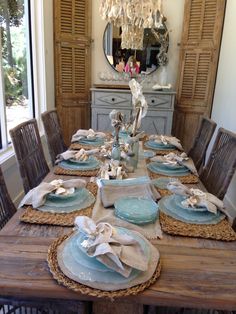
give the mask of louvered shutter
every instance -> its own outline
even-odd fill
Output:
[[[66,143],[69,144],[72,135],[78,128],[88,128],[90,125],[90,102],[89,89],[91,84],[90,79],[90,73],[91,55],[90,50],[91,36],[91,21],[90,17],[91,11],[91,0],[54,0],[54,10],[55,16],[54,20],[55,40],[55,69],[56,91],[56,105],[59,114]]]
[[[225,0],[186,0],[185,5],[183,32],[181,46],[179,75],[177,93],[177,102],[174,115],[173,133],[180,138],[183,143],[186,150],[190,148],[198,126],[200,115],[210,116],[216,75],[223,24],[225,7]]]

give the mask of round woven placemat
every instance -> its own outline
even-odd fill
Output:
[[[159,278],[161,270],[161,263],[160,260],[153,275],[149,280],[143,283],[130,288],[114,291],[105,291],[88,287],[88,286],[81,284],[67,277],[61,270],[58,264],[57,257],[57,249],[59,245],[69,237],[71,233],[59,238],[55,241],[51,245],[48,250],[48,254],[47,259],[50,271],[52,273],[53,277],[58,283],[63,285],[69,289],[79,293],[88,295],[96,297],[114,299],[114,298],[123,297],[130,295],[135,295],[144,290],[154,283]]]
[[[159,192],[159,193],[161,196],[162,197],[172,195],[172,192],[166,189],[161,189],[157,187],[154,188]]]
[[[230,225],[226,218],[219,223],[214,225],[210,225],[190,224],[177,220],[164,213],[160,210],[160,222],[162,230],[167,233],[173,235],[183,236],[190,237],[198,237],[202,238],[218,240],[227,241],[236,241],[236,234]]]
[[[80,216],[86,216],[91,217],[92,215],[93,208],[95,201],[94,203],[89,206],[89,207],[69,213],[53,213],[45,212],[35,209],[31,206],[28,206],[23,213],[20,218],[20,221],[28,223],[37,224],[46,224],[64,226],[74,226],[74,223],[75,217]],[[91,183],[89,182],[86,187],[96,198],[97,192],[97,186],[95,183]]]
[[[181,183],[188,184],[194,184],[199,182],[199,180],[198,176],[197,176],[193,174],[191,174],[184,176],[179,176],[175,178],[181,181]],[[167,176],[162,174],[158,174],[151,172],[148,168],[148,173],[150,178],[153,179],[155,179],[163,177],[174,177],[172,176]]]
[[[54,169],[54,174],[61,175],[67,175],[78,176],[93,177],[98,175],[100,168],[92,170],[86,170],[82,171],[80,170],[72,170],[61,168],[60,166],[56,166]]]

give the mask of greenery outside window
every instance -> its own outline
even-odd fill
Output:
[[[19,124],[33,117],[34,117],[33,78],[33,74],[31,52],[31,44],[30,11],[30,0],[1,0],[0,3],[0,87],[0,148],[5,148],[10,144],[9,130]]]

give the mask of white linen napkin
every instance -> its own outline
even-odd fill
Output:
[[[100,188],[101,201],[104,207],[109,207],[114,205],[115,201],[121,197],[128,196],[150,197],[155,201],[161,198],[160,194],[158,192],[153,185],[150,179],[148,178],[141,182],[136,179],[113,180],[106,180],[106,184],[101,184],[98,179],[98,184]],[[115,181],[119,182],[119,184],[115,185]]]
[[[72,159],[79,160],[83,161],[88,159],[88,156],[93,155],[99,153],[99,149],[98,148],[89,150],[84,150],[83,148],[78,151],[79,150],[68,150],[62,153],[57,156],[57,159],[55,163],[57,164],[63,160],[67,160]]]
[[[89,256],[94,257],[109,268],[119,273],[123,276],[128,278],[133,268],[137,269],[141,271],[146,271],[148,268],[148,259],[143,250],[139,242],[132,237],[126,234],[120,234],[114,227],[109,224],[104,222],[96,224],[92,219],[86,216],[78,216],[75,220],[75,226],[88,237],[80,244],[85,248],[86,252]]]
[[[72,137],[71,143],[76,142],[83,138],[92,139],[97,137],[98,138],[105,138],[106,136],[106,134],[102,132],[96,132],[92,129],[87,130],[83,129],[79,129]]]
[[[172,165],[176,165],[178,164],[184,166],[190,170],[194,175],[198,176],[198,173],[196,168],[192,159],[188,157],[186,153],[176,154],[172,152],[168,154],[163,156],[157,156],[150,158],[151,161],[155,161],[160,162],[164,164]]]
[[[73,179],[64,181],[59,179],[60,180],[54,180],[49,183],[45,182],[43,182],[33,189],[32,189],[26,194],[22,200],[19,205],[19,208],[25,205],[31,205],[34,207],[32,208],[37,208],[41,206],[45,203],[47,194],[51,193],[51,192],[55,191],[55,194],[62,194],[67,195],[73,193],[75,188],[81,188],[86,186],[86,181],[81,179]]]
[[[187,207],[191,207],[197,211],[199,207],[205,207],[208,211],[212,213],[217,214],[217,209],[225,213],[223,201],[222,201],[212,194],[207,192],[204,192],[198,189],[190,188],[186,186],[179,182],[171,182],[167,184],[167,189],[174,193],[174,194],[187,196],[188,198],[183,201],[182,200],[182,205]]]
[[[178,150],[183,151],[183,148],[180,142],[180,140],[175,137],[171,136],[155,135],[150,135],[149,138],[150,140],[154,140],[155,142],[164,144],[165,145],[170,144],[176,147]]]

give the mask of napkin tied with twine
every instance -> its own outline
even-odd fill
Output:
[[[163,156],[156,156],[151,158],[150,160],[153,161],[161,162],[162,163],[170,166],[173,165],[173,166],[179,164],[179,165],[184,166],[190,170],[194,175],[198,176],[198,173],[196,168],[194,164],[192,159],[188,157],[186,153],[176,154],[172,152],[168,154]]]
[[[19,208],[25,205],[31,205],[34,207],[32,208],[37,208],[41,206],[45,203],[47,195],[52,192],[55,192],[55,194],[66,195],[74,193],[74,189],[77,188],[82,188],[86,186],[86,181],[81,179],[73,179],[65,181],[64,181],[60,179],[58,180],[54,180],[49,183],[45,182],[43,182],[36,187],[32,189],[26,194],[22,200],[19,205]]]
[[[113,226],[108,223],[104,222],[96,224],[91,218],[84,216],[78,216],[75,220],[75,226],[86,235],[87,238],[80,244],[85,249],[88,256],[97,258],[96,259],[109,268],[119,273],[126,278],[131,274],[133,268],[137,269],[141,271],[146,271],[148,268],[148,259],[143,250],[139,242],[129,235],[120,233]]]
[[[92,129],[87,130],[83,129],[79,129],[72,137],[71,143],[77,142],[81,139],[88,139],[101,138],[105,138],[106,136],[106,134],[102,132],[96,132]]]
[[[167,145],[169,144],[175,146],[178,150],[183,151],[183,148],[180,142],[180,140],[175,137],[171,136],[155,135],[150,135],[149,138],[150,140],[154,140],[157,143]]]
[[[214,214],[217,214],[217,210],[219,210],[227,215],[225,211],[223,201],[222,201],[212,194],[207,192],[204,192],[199,189],[189,188],[181,183],[179,182],[171,182],[167,184],[167,189],[171,191],[173,193],[179,195],[187,196],[187,198],[181,202],[183,206],[188,207],[190,207],[197,211],[199,207],[204,207],[210,212]]]
[[[73,159],[80,161],[86,161],[90,155],[93,155],[99,153],[99,149],[98,148],[89,150],[84,150],[83,148],[78,151],[79,150],[68,150],[62,153],[57,156],[57,159],[55,163],[57,164],[62,161],[64,160],[68,160]]]

